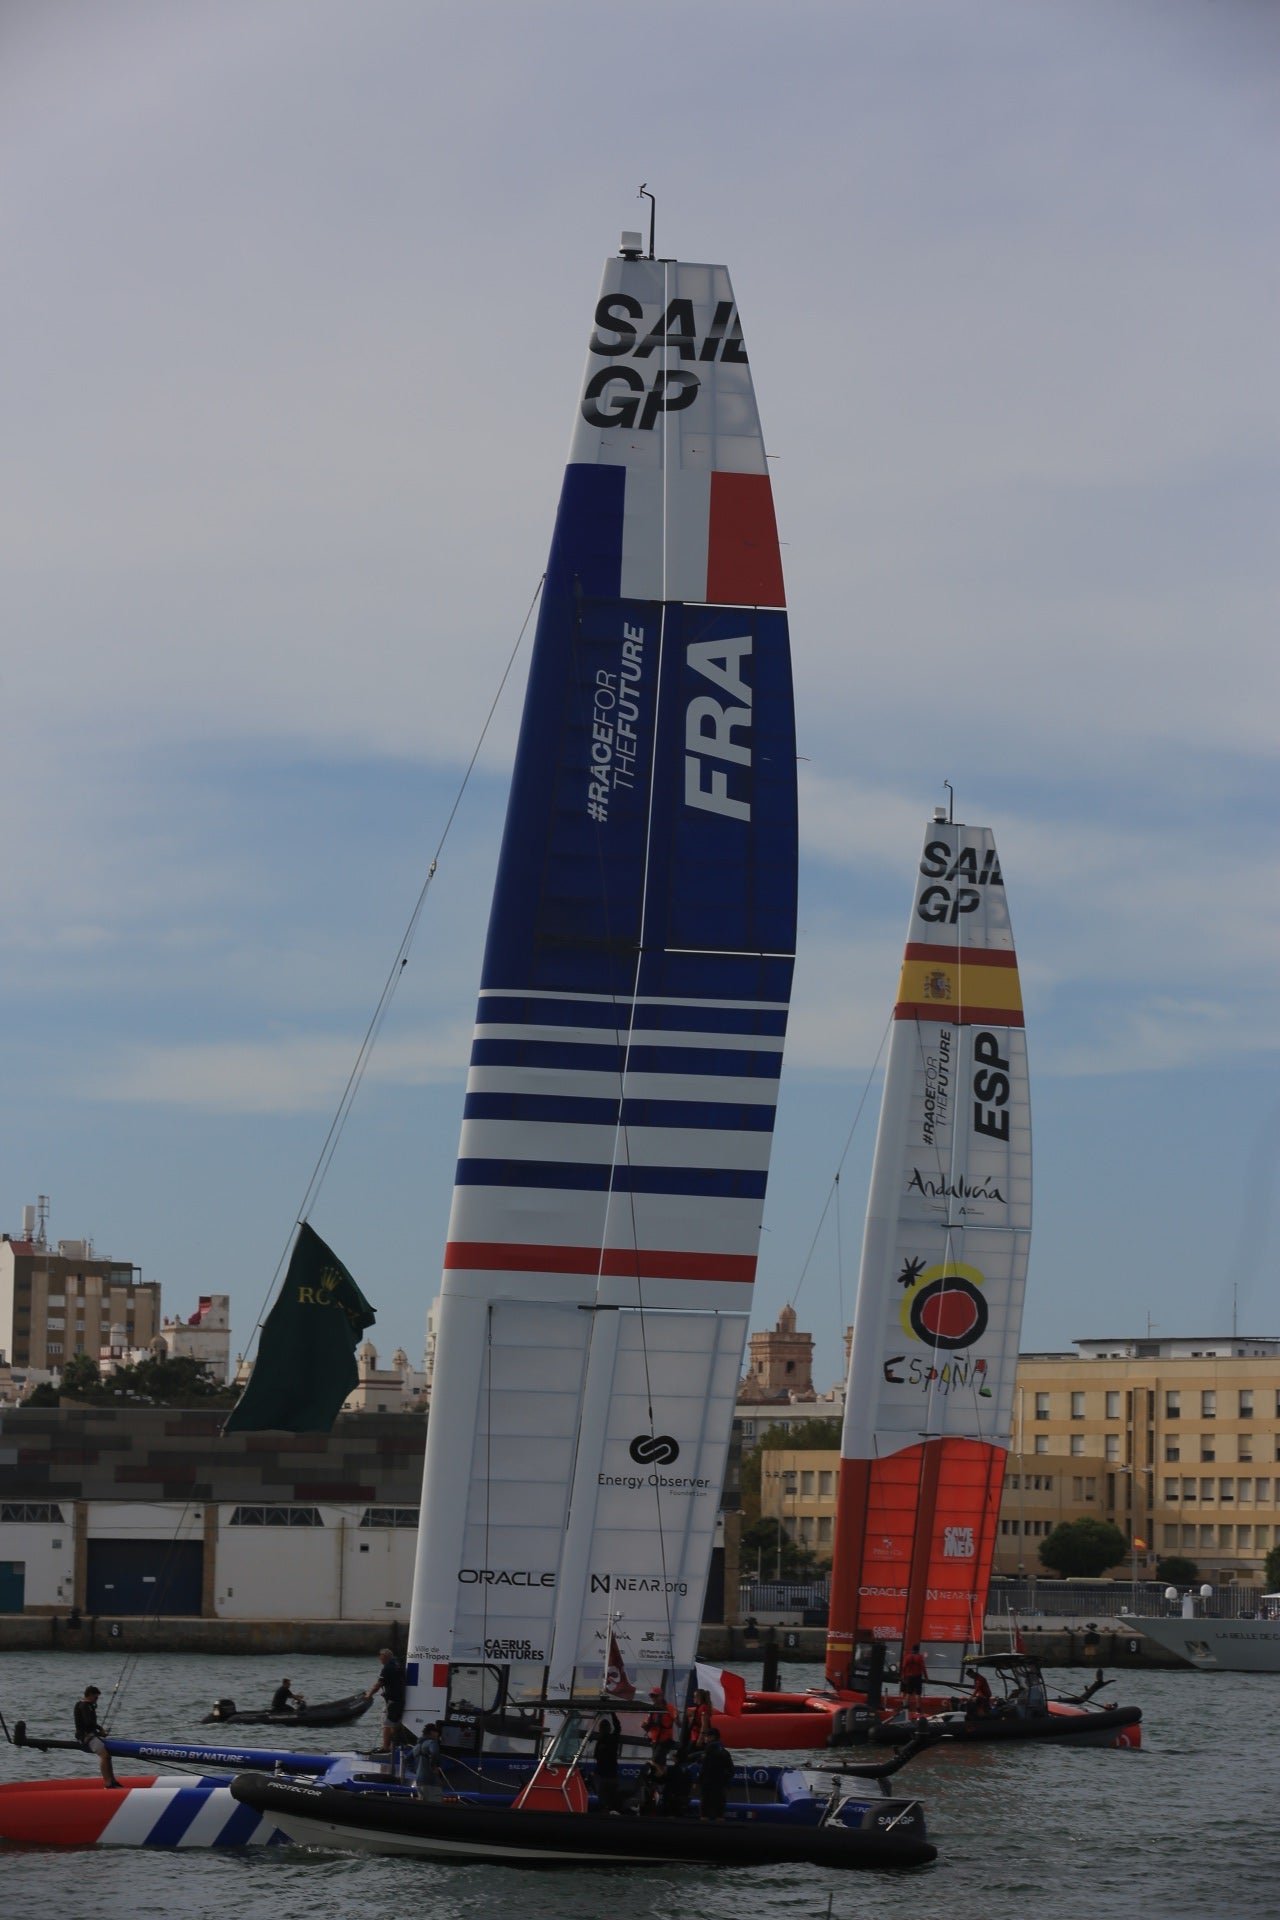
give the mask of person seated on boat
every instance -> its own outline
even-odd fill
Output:
[[[734,1777],[735,1763],[731,1752],[724,1746],[718,1729],[713,1725],[708,1729],[698,1762],[699,1807],[701,1820],[718,1821],[724,1817],[729,1787]]]
[[[667,1780],[667,1751],[665,1747],[655,1747],[640,1776],[640,1790],[637,1811],[640,1816],[654,1816],[659,1811]]]
[[[408,1757],[413,1766],[415,1790],[419,1798],[426,1801],[438,1801],[446,1784],[442,1764],[439,1723],[432,1722],[425,1725],[419,1738],[408,1750]]]
[[[115,1777],[112,1758],[105,1742],[109,1729],[99,1724],[97,1706],[101,1691],[96,1685],[88,1685],[80,1701],[75,1702],[74,1713],[75,1738],[83,1749],[97,1756],[104,1786],[111,1789],[122,1789],[122,1784]]]
[[[674,1743],[675,1733],[675,1717],[674,1710],[667,1701],[661,1688],[655,1686],[650,1693],[652,1704],[651,1710],[642,1723],[642,1730],[646,1733],[655,1752],[665,1753]]]
[[[965,1708],[965,1718],[972,1719],[991,1716],[993,1709],[993,1697],[992,1690],[985,1676],[980,1669],[971,1667],[965,1670],[971,1686],[971,1697]]]
[[[299,1709],[305,1705],[304,1697],[293,1692],[290,1679],[285,1677],[272,1695],[269,1711],[275,1715]]]
[[[393,1749],[402,1730],[401,1725],[405,1705],[406,1683],[404,1668],[391,1648],[383,1647],[379,1654],[380,1665],[378,1677],[366,1693],[366,1698],[371,1698],[381,1690],[384,1700],[384,1723],[381,1742],[384,1752]]]
[[[1048,1699],[1046,1686],[1042,1675],[1037,1671],[1029,1675],[1026,1688],[1026,1707],[1029,1715],[1043,1715],[1048,1713]]]
[[[598,1808],[603,1813],[619,1813],[622,1808],[623,1796],[620,1783],[619,1766],[622,1732],[621,1724],[616,1714],[609,1712],[599,1716],[593,1739],[595,1786]]]
[[[926,1661],[918,1641],[902,1659],[900,1667],[900,1687],[909,1719],[919,1718],[924,1683],[928,1676]]]

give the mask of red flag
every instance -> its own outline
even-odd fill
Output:
[[[1018,1654],[1025,1655],[1027,1651],[1017,1614],[1010,1608],[1010,1615],[1012,1626],[1012,1650]]]
[[[613,1633],[610,1632],[609,1651],[604,1692],[611,1697],[627,1700],[634,1698],[636,1689],[627,1674],[624,1662]]]
[[[718,1670],[698,1662],[696,1669],[696,1685],[708,1692],[713,1710],[737,1716],[744,1710],[746,1692],[745,1679],[729,1670]]]

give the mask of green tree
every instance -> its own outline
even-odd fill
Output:
[[[239,1388],[222,1386],[205,1371],[199,1362],[188,1356],[152,1356],[131,1366],[121,1366],[103,1382],[95,1398],[99,1404],[137,1404],[178,1407],[232,1407],[239,1397]]]
[[[100,1374],[98,1366],[89,1355],[78,1351],[66,1364],[61,1377],[60,1394],[65,1397],[90,1401],[95,1400],[100,1384]]]
[[[1201,1577],[1200,1572],[1195,1562],[1183,1556],[1173,1555],[1157,1559],[1155,1570],[1156,1579],[1172,1584],[1184,1585],[1199,1584]]]
[[[779,1523],[774,1517],[767,1516],[753,1521],[743,1529],[741,1537],[741,1564],[744,1574],[754,1574],[758,1568],[761,1579],[771,1580],[779,1570],[782,1578],[801,1578],[813,1572],[817,1564],[814,1552],[793,1540],[783,1527],[779,1542]]]
[[[1280,1591],[1280,1545],[1276,1545],[1267,1553],[1264,1563],[1264,1584],[1267,1591]]]
[[[1064,1577],[1092,1578],[1121,1563],[1129,1552],[1129,1543],[1116,1525],[1086,1515],[1078,1521],[1059,1523],[1040,1544],[1039,1557],[1045,1568]]]

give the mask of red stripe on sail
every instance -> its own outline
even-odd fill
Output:
[[[942,966],[946,965],[983,967],[992,966],[1017,968],[1016,954],[1010,949],[991,949],[974,947],[944,946],[918,942],[907,942],[904,952],[904,960],[932,962]]]
[[[707,601],[713,604],[785,607],[785,596],[770,476],[714,471],[711,477],[708,542]]]
[[[445,1269],[581,1274],[656,1279],[670,1278],[752,1284],[755,1276],[756,1256],[661,1250],[509,1243],[449,1242],[444,1253]]]

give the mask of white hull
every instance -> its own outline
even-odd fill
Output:
[[[1280,1673],[1280,1620],[1215,1620],[1200,1618],[1135,1619],[1129,1623],[1158,1645],[1196,1668],[1206,1671]]]

